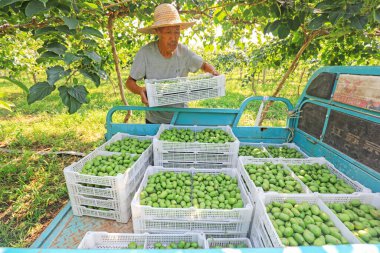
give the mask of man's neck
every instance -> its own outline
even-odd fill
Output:
[[[165,45],[162,45],[158,39],[158,43],[157,43],[160,54],[165,58],[171,58],[173,55],[175,51],[172,52],[166,49]]]

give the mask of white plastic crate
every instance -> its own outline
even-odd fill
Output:
[[[188,77],[181,77],[166,79],[146,79],[145,82],[149,104],[150,107],[160,106],[187,102],[191,101],[223,96],[225,95],[225,84],[226,80],[225,75],[213,76],[209,74],[205,74],[201,75]]]
[[[207,245],[205,235],[201,233],[186,233],[184,234],[151,234],[147,235],[146,240],[145,248],[148,249],[154,249],[154,244],[158,242],[164,245],[165,246],[169,245],[171,243],[179,243],[180,241],[191,242],[197,242],[199,247],[203,249],[207,249]]]
[[[295,200],[298,203],[306,202],[310,204],[315,204],[319,206],[320,210],[328,214],[331,220],[345,238],[351,243],[358,243],[358,240],[344,225],[329,209],[318,197],[316,194],[286,194],[268,193],[259,197],[256,201],[255,216],[254,214],[251,230],[250,238],[254,245],[254,247],[285,247],[282,243],[266,211],[266,205],[274,201],[282,203],[286,200],[289,199]]]
[[[270,156],[272,158],[276,158],[268,151],[267,147],[272,146],[277,148],[282,147],[286,147],[295,149],[300,153],[302,154],[304,158],[310,157],[307,154],[301,150],[295,143],[284,143],[280,144],[264,143],[260,143],[261,145]],[[279,157],[277,158],[288,159],[292,159],[290,158]]]
[[[290,176],[295,180],[300,183],[303,191],[303,193],[311,193],[311,192],[305,184],[283,163],[283,159],[276,159],[272,158],[270,159],[262,158],[264,159],[259,159],[248,156],[244,157],[245,156],[240,156],[239,159],[237,169],[246,184],[248,191],[251,195],[253,198],[256,194],[265,193],[269,193],[273,191],[270,191],[266,192],[261,188],[263,187],[257,187],[254,182],[250,178],[249,173],[245,170],[245,165],[249,164],[253,164],[257,165],[267,163],[267,162],[275,164],[280,164],[284,165],[283,169],[290,172]],[[251,197],[251,203],[253,200]]]
[[[154,158],[154,166],[162,166],[162,164],[172,162],[178,162],[178,161],[186,163],[198,162],[205,163],[221,163],[230,165],[229,168],[233,165],[237,158],[236,154],[227,153],[219,154],[200,152],[191,152],[187,153],[183,152],[156,152],[156,156]]]
[[[154,165],[157,166],[161,166],[165,168],[177,168],[196,169],[222,169],[235,167],[237,166],[232,166],[231,164],[225,163],[218,163],[220,164],[214,163],[196,163],[198,162],[191,163],[171,162],[163,162],[162,165]]]
[[[127,249],[130,243],[134,242],[138,245],[143,245],[143,249],[150,249],[154,248],[154,243],[159,242],[165,245],[172,243],[172,242],[177,243],[181,241],[190,242],[197,242],[200,247],[204,249],[208,248],[207,247],[206,240],[204,234],[196,233],[172,234],[150,234],[146,233],[142,234],[122,233],[118,233],[96,232],[88,231],[84,237],[78,247],[78,249]]]
[[[133,218],[133,227],[135,233],[143,233],[147,232],[150,233],[182,233],[190,231],[193,232],[198,232],[214,234],[243,234],[248,232],[250,222],[226,222],[198,221],[190,220],[186,221],[174,220],[157,220],[137,219]]]
[[[206,239],[210,239],[223,238],[231,238],[229,239],[236,238],[243,238],[247,237],[247,233],[238,233],[234,234],[228,233],[229,234],[223,233],[215,233],[217,234],[209,233],[205,233]]]
[[[85,164],[89,161],[93,159],[98,156],[110,156],[115,154],[119,155],[120,153],[109,152],[105,151],[101,151],[95,150],[85,157],[77,162],[69,166],[64,169],[64,173],[67,184],[74,184],[81,183],[98,185],[103,186],[107,186],[116,188],[128,183],[133,180],[140,171],[145,169],[149,165],[150,158],[152,154],[152,145],[143,153],[142,153],[135,163],[123,174],[119,174],[115,176],[99,176],[82,174],[80,173]],[[136,155],[131,154],[132,157]]]
[[[153,163],[153,140],[154,136],[143,136],[131,135],[127,133],[120,133],[120,132],[114,135],[113,135],[111,139],[104,143],[102,145],[95,149],[97,151],[106,151],[106,146],[110,145],[115,142],[126,138],[132,138],[140,140],[151,140],[152,142],[152,143],[143,153],[145,156],[145,152],[148,153],[147,156],[149,156],[149,164],[151,164]]]
[[[261,159],[270,159],[271,157],[269,153],[262,144],[264,143],[256,143],[244,142],[240,142],[240,145],[239,150],[240,152],[240,147],[247,146],[249,146],[257,148],[261,150],[266,154],[267,154],[267,157],[260,158],[256,157],[254,158]],[[252,155],[251,157],[253,157]]]
[[[348,185],[352,186],[355,191],[358,192],[366,192],[368,193],[372,191],[361,184],[359,182],[355,181],[348,177],[337,169],[335,168],[336,167],[324,158],[323,157],[319,157],[317,158],[296,159],[283,159],[284,164],[286,164],[291,170],[291,165],[313,164],[315,163],[320,164],[326,164],[331,173],[337,176],[337,178],[343,179]]]
[[[234,245],[243,244],[245,245],[245,248],[252,248],[252,245],[249,239],[247,238],[210,238],[206,240],[207,246],[207,248],[213,248],[217,247],[228,248],[229,245],[232,244]]]
[[[82,196],[75,196],[70,198],[72,207],[73,214],[77,216],[88,216],[107,219],[116,220],[117,222],[126,223],[128,222],[132,215],[132,211],[130,205],[134,195],[136,191],[132,191],[125,200],[100,199],[89,198]],[[92,208],[91,206],[95,207],[106,208],[110,210],[100,210]]]
[[[238,153],[239,147],[239,141],[234,134],[230,126],[176,126],[172,125],[162,124],[153,140],[155,163],[156,161],[156,156],[158,160],[160,157],[159,153],[168,152],[174,152],[197,153],[201,152],[213,154],[229,154],[234,155],[236,158]],[[211,128],[223,130],[234,138],[234,142],[218,143],[212,143],[190,142],[176,142],[161,140],[159,140],[161,133],[165,130],[173,128],[182,129],[189,129],[195,132],[199,132],[205,129]]]
[[[146,239],[147,234],[118,233],[98,232],[89,231],[85,235],[78,247],[78,249],[124,249],[128,248],[129,243],[134,242],[140,245],[145,245]]]
[[[373,206],[378,209],[380,209],[380,193],[355,193],[353,194],[318,194],[319,198],[325,203],[345,203],[349,202],[353,200],[358,200],[362,203],[365,204],[369,204]],[[333,213],[331,210],[329,212]]]
[[[161,167],[149,167],[147,170],[142,182],[131,203],[133,216],[133,220],[157,220],[180,221],[205,221],[242,222],[249,223],[251,219],[253,209],[242,182],[236,170],[231,169],[211,170],[185,169],[169,169]],[[243,208],[223,209],[199,209],[194,207],[186,208],[159,208],[142,205],[140,203],[140,194],[147,184],[149,176],[159,172],[174,172],[176,173],[187,172],[192,175],[199,173],[214,174],[214,175],[223,173],[232,177],[238,178],[238,186],[241,192],[241,195],[244,206]]]

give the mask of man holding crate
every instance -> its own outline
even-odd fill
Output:
[[[138,86],[136,81],[143,79],[163,79],[179,77],[186,77],[189,72],[195,72],[201,69],[205,72],[215,75],[220,75],[212,65],[206,62],[199,56],[193,52],[186,46],[178,42],[179,40],[181,31],[190,27],[196,22],[182,22],[176,9],[172,4],[162,4],[156,7],[154,14],[154,21],[153,25],[139,29],[139,32],[150,34],[156,34],[158,37],[158,41],[151,42],[140,49],[136,55],[131,68],[130,74],[126,83],[126,87],[132,92],[141,96],[141,100],[146,106],[149,103],[146,92],[146,88]],[[153,111],[146,111],[146,123],[170,123],[173,113],[169,112]],[[187,107],[185,103],[171,105],[168,107]]]

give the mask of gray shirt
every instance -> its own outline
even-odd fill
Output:
[[[163,79],[179,77],[186,77],[189,72],[195,72],[199,70],[203,63],[203,59],[192,51],[186,46],[179,43],[172,57],[168,58],[163,57],[159,51],[158,42],[156,41],[148,44],[141,48],[136,55],[130,71],[130,75],[134,80],[149,79]],[[146,111],[146,119],[153,123],[170,123],[173,113],[167,112],[160,112]],[[168,105],[165,107],[188,107],[184,102],[179,104]]]

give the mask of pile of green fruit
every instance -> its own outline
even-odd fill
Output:
[[[84,207],[91,209],[102,211],[113,211],[113,209],[106,208],[100,207],[91,206],[85,205]]]
[[[198,142],[207,143],[219,143],[234,142],[234,138],[229,134],[223,130],[219,129],[208,129],[208,128],[196,133],[196,139]]]
[[[294,148],[290,148],[285,146],[279,147],[271,146],[266,147],[266,148],[273,158],[302,158],[304,157],[298,150]]]
[[[377,209],[373,206],[368,204],[364,204],[359,200],[353,200],[346,203],[334,203],[328,204],[328,206],[346,226],[350,231],[352,231],[359,240],[364,243],[376,244],[380,243],[380,209]]]
[[[214,174],[196,173],[193,178],[193,190],[192,195],[193,201],[192,201],[195,208],[208,209],[224,209],[243,208],[244,205],[242,199],[240,191],[238,184],[237,179],[230,176],[222,173],[218,174]]]
[[[284,246],[307,246],[311,245],[318,246],[329,244],[337,245],[338,244],[348,244],[348,241],[341,234],[339,230],[330,219],[330,217],[315,204],[310,205],[309,203],[305,202],[297,204],[295,200],[287,200],[283,203],[277,202],[271,202],[266,208],[271,221],[281,241]]]
[[[160,140],[176,142],[194,142],[196,141],[204,143],[220,143],[233,142],[234,138],[229,134],[223,130],[219,129],[205,129],[199,132],[195,132],[190,129],[182,129],[172,128],[164,130],[161,134],[159,138]]]
[[[166,172],[159,172],[149,176],[147,184],[143,190],[140,194],[140,204],[154,207],[167,208],[186,208],[191,207],[191,174],[183,172],[182,173]]]
[[[142,244],[138,244],[135,242],[130,242],[128,245],[127,249],[143,249],[144,247],[144,245]]]
[[[181,241],[177,243],[172,242],[172,243],[165,245],[159,242],[153,244],[154,248],[155,249],[201,249],[202,247],[197,244],[199,243],[195,242],[186,242],[182,240],[183,241]]]
[[[267,158],[269,157],[268,153],[263,150],[262,148],[246,145],[244,146],[240,146],[239,151],[239,156],[251,156],[257,158]]]
[[[245,243],[242,243],[238,244],[228,244],[224,246],[217,245],[209,247],[212,248],[248,248],[248,247]]]
[[[134,156],[127,154],[123,153],[119,155],[115,154],[110,156],[97,156],[93,159],[85,163],[80,173],[83,174],[99,176],[115,176],[118,174],[122,174],[132,166],[136,162],[140,155],[134,155]]]
[[[303,183],[305,183],[312,192],[340,194],[348,193],[347,194],[355,193],[355,189],[344,181],[345,180],[339,178],[331,172],[326,164],[320,164],[315,163],[315,164],[290,165],[289,166]]]
[[[284,168],[282,164],[275,164],[267,162],[263,164],[248,164],[244,165],[245,169],[248,173],[251,179],[257,187],[261,187],[265,192],[270,191],[285,193],[302,193],[302,188],[301,184],[292,177],[290,172]]]
[[[106,152],[107,151],[114,152],[123,152],[133,154],[142,154],[151,144],[151,140],[141,140],[134,138],[127,137],[123,139],[116,141],[105,147]]]
[[[193,206],[197,208],[205,209],[227,209],[240,208],[244,207],[236,177],[235,179],[222,173],[218,174],[213,174],[197,173],[191,178],[191,174],[183,172],[179,173],[171,172],[160,172],[149,176],[147,184],[140,194],[140,204],[154,207],[165,208],[188,208]]]

